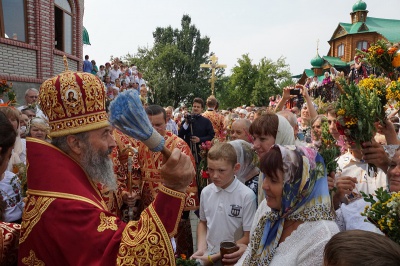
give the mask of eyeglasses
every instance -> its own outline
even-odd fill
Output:
[[[38,98],[38,96],[27,96],[30,98]]]

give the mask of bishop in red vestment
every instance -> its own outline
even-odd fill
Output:
[[[191,183],[194,170],[190,158],[176,149],[161,169],[164,185],[151,205],[143,211],[138,221],[124,223],[108,209],[96,184],[101,182],[113,190],[117,187],[109,154],[116,145],[112,135],[112,128],[108,123],[105,108],[105,89],[103,83],[95,76],[87,73],[67,71],[46,81],[41,86],[39,96],[42,108],[49,119],[51,130],[52,144],[35,139],[27,139],[28,194],[21,226],[19,258],[19,265],[175,265],[175,257],[170,239],[176,234],[179,221],[184,207],[186,187]],[[77,101],[73,103],[67,102],[67,95],[72,91]]]

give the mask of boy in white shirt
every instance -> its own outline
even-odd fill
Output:
[[[221,266],[220,243],[223,241],[234,241],[238,244],[242,244],[247,245],[249,241],[249,234],[256,208],[256,198],[254,192],[243,184],[235,177],[235,173],[239,170],[240,165],[237,161],[237,157],[235,149],[228,143],[216,143],[209,151],[207,156],[208,170],[212,183],[203,189],[200,200],[200,219],[197,230],[197,244],[198,250],[191,256],[205,265],[213,264]]]

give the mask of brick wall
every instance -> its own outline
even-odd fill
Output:
[[[26,11],[27,27],[28,39],[29,43],[37,45],[37,41],[36,36],[39,32],[35,29],[37,24],[38,26],[39,18],[36,13],[37,13],[37,7],[35,2],[37,1],[33,0],[26,0]]]
[[[41,83],[46,79],[51,77],[64,71],[64,67],[62,58],[64,52],[56,50],[54,46],[54,1],[42,0],[26,0],[26,11],[27,41],[26,43],[0,37],[0,78],[4,78],[25,89],[25,83],[29,88],[30,84],[34,87]],[[69,70],[76,70],[82,68],[83,49],[82,36],[82,28],[84,4],[84,0],[70,0],[71,7],[73,11],[73,26],[72,30],[73,34],[73,42],[72,55],[67,55],[69,63]]]
[[[54,75],[56,75],[65,71],[64,61],[63,60],[63,56],[59,55],[54,55],[54,60],[53,69]],[[72,71],[77,71],[77,67],[78,65],[77,61],[67,58],[68,64],[68,69]]]
[[[7,75],[36,78],[37,74],[36,69],[37,60],[36,62],[36,51],[24,48],[11,46],[6,44],[0,43],[0,72]]]

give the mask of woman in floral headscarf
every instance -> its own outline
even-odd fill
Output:
[[[322,265],[324,247],[331,237],[339,231],[333,219],[324,163],[321,156],[312,149],[304,147],[274,145],[261,159],[260,164],[261,171],[265,173],[265,177],[262,186],[267,196],[267,202],[263,201],[257,211],[250,234],[251,234],[250,243],[237,265]]]

